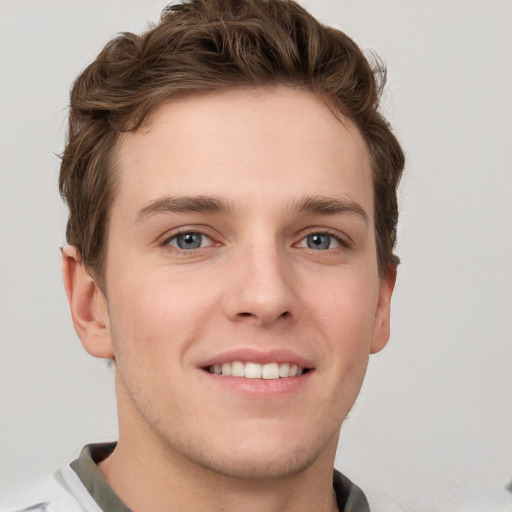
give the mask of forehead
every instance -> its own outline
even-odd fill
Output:
[[[362,136],[353,122],[341,114],[336,114],[314,93],[283,87],[271,89],[242,89],[193,95],[163,103],[153,111],[144,127],[137,132],[124,134],[118,142],[115,153],[119,177],[114,206],[135,208],[162,195],[213,195],[223,197],[232,203],[249,206],[257,200],[283,204],[287,201],[313,195],[330,196],[337,195],[358,201],[372,218],[373,200],[370,158]]]

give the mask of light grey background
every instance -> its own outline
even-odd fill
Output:
[[[402,187],[398,253],[402,258],[393,306],[392,338],[387,349],[372,358],[364,390],[343,429],[337,465],[364,488],[397,495],[405,491],[422,493],[430,482],[447,481],[499,490],[512,478],[512,38],[512,2],[505,0],[341,0],[308,0],[305,5],[322,20],[345,30],[364,48],[377,51],[389,66],[389,83],[384,108],[407,152],[408,164]],[[149,0],[28,1],[2,0],[0,8],[0,495],[73,459],[86,442],[115,439],[117,429],[112,374],[105,364],[85,354],[72,327],[60,277],[59,245],[63,244],[66,212],[57,192],[58,153],[62,151],[69,84],[114,33],[124,30],[141,31],[149,20],[156,20],[165,1]]]

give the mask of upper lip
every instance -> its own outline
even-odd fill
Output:
[[[221,352],[200,362],[199,367],[203,368],[219,364],[236,361],[251,362],[262,364],[275,363],[289,363],[294,364],[302,368],[312,369],[314,366],[313,362],[307,358],[289,349],[277,349],[265,350],[253,348],[238,348]]]

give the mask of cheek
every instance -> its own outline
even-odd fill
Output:
[[[349,412],[345,408],[347,404],[351,405],[360,389],[367,367],[378,299],[378,279],[362,278],[345,275],[332,281],[329,287],[325,282],[323,289],[317,288],[312,298],[310,310],[315,317],[316,330],[320,333],[319,348],[326,352],[326,360],[332,385],[339,391],[334,393],[332,407],[337,408],[343,408],[344,413]]]
[[[162,272],[146,273],[143,280],[133,281],[122,279],[112,283],[112,291],[109,303],[109,311],[112,329],[112,336],[117,359],[128,352],[141,361],[148,359],[153,365],[165,360],[174,362],[180,360],[179,356],[204,331],[218,300],[214,293],[206,289],[201,289],[198,283],[191,283],[190,280],[174,279]],[[167,355],[173,355],[168,359]]]
[[[326,279],[322,282],[315,281],[310,283],[309,306],[310,311],[314,313],[318,322],[326,333],[329,340],[343,346],[357,348],[366,348],[370,341],[377,309],[379,288],[378,278],[353,276],[348,273],[340,272],[330,279]]]

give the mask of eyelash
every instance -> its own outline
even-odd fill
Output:
[[[342,249],[343,248],[348,249],[352,247],[352,242],[346,236],[344,237],[340,235],[340,232],[324,228],[312,228],[303,236],[299,242],[299,244],[310,236],[315,235],[326,235],[330,237],[336,241]],[[332,249],[329,248],[325,250]]]
[[[166,237],[160,244],[160,245],[169,250],[176,251],[183,254],[188,254],[195,251],[199,249],[203,249],[210,246],[221,245],[215,242],[212,237],[206,234],[199,230],[189,229],[185,229],[174,233],[170,236]],[[200,247],[196,248],[186,249],[171,245],[171,242],[181,236],[188,235],[198,235],[211,241],[212,243],[205,247]]]
[[[188,229],[183,229],[182,231],[176,232],[162,240],[163,241],[159,244],[170,251],[177,252],[183,254],[190,254],[200,249],[204,249],[213,246],[218,246],[222,244],[215,242],[213,238],[200,230]],[[352,245],[351,241],[347,239],[349,237],[342,237],[338,231],[322,228],[318,229],[312,228],[294,245],[296,247],[306,241],[308,237],[313,235],[328,236],[339,244],[339,247],[328,247],[322,250],[309,247],[304,247],[316,252],[323,252],[340,248],[349,249]],[[208,246],[186,249],[171,245],[171,242],[181,236],[188,235],[186,234],[197,235],[208,238],[211,242]]]

